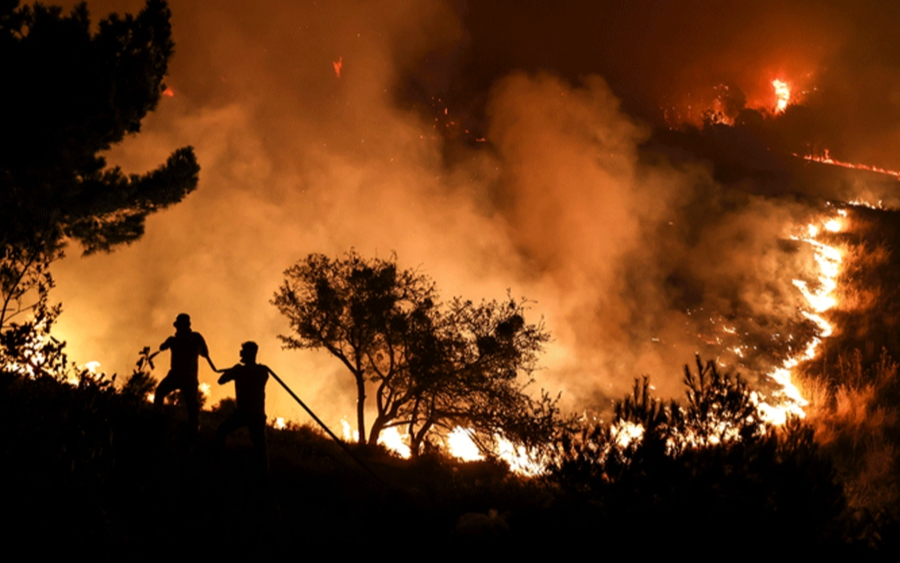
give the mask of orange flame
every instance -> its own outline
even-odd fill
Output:
[[[783,113],[789,104],[791,99],[791,89],[788,83],[778,79],[772,81],[777,99],[775,113]]]
[[[808,403],[792,380],[792,369],[802,362],[814,358],[822,338],[830,336],[834,330],[832,326],[821,314],[837,305],[837,299],[834,294],[843,258],[841,250],[817,240],[822,229],[833,233],[842,231],[845,227],[846,212],[838,211],[837,215],[821,221],[821,225],[809,224],[804,235],[791,237],[813,245],[818,272],[818,289],[811,289],[804,280],[792,280],[805,299],[809,308],[801,313],[818,327],[818,333],[802,352],[786,360],[781,367],[772,372],[769,377],[782,388],[775,394],[776,404],[761,402],[757,407],[763,419],[773,424],[780,425],[784,423],[789,415],[805,417],[804,408]]]
[[[862,164],[855,164],[839,160],[832,158],[828,149],[825,149],[821,155],[809,155],[803,156],[804,160],[852,169],[873,172],[888,175],[900,179],[900,171],[893,170]]]
[[[339,79],[341,78],[341,72],[343,63],[343,59],[341,55],[338,60],[333,62],[333,66],[336,77]]]

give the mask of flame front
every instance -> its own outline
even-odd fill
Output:
[[[804,160],[824,164],[857,170],[868,171],[891,176],[900,179],[900,171],[882,168],[877,166],[862,164],[856,164],[839,160],[832,157],[829,150],[825,149],[821,155],[807,155],[803,156]],[[859,202],[859,204],[874,207],[864,202]],[[857,201],[851,201],[850,205],[856,205]]]
[[[818,271],[817,288],[811,289],[806,281],[797,279],[791,280],[807,301],[808,309],[801,311],[804,316],[816,325],[818,333],[809,343],[803,351],[785,360],[781,366],[768,375],[780,387],[773,397],[775,404],[764,401],[759,404],[759,411],[763,419],[772,424],[783,425],[789,415],[805,417],[804,408],[808,403],[792,380],[792,369],[802,362],[814,358],[822,338],[830,336],[833,332],[833,327],[821,314],[833,308],[837,303],[835,292],[842,262],[842,252],[837,248],[821,242],[818,238],[823,230],[833,234],[844,230],[846,219],[846,211],[840,209],[835,215],[824,220],[819,224],[810,224],[805,228],[806,235],[790,237],[813,246],[814,256]]]

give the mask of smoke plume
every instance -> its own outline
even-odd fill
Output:
[[[192,144],[202,167],[200,189],[186,201],[150,219],[143,240],[109,254],[80,258],[76,247],[54,270],[64,311],[57,329],[79,361],[98,360],[107,371],[128,372],[139,348],[164,341],[178,312],[189,312],[219,365],[237,363],[241,341],[258,341],[260,357],[331,423],[354,412],[351,376],[326,353],[282,351],[276,336],[290,329],[269,302],[286,268],[313,251],[337,257],[352,247],[365,256],[397,254],[400,264],[432,276],[444,297],[503,298],[507,292],[531,299],[533,320],[543,317],[554,338],[544,357],[539,386],[563,391],[567,407],[603,406],[629,389],[633,378],[649,373],[663,395],[679,392],[680,366],[698,352],[722,352],[722,324],[759,349],[764,360],[744,367],[755,374],[780,358],[770,336],[803,330],[799,295],[790,278],[809,274],[811,253],[787,241],[790,226],[804,222],[818,205],[816,185],[791,187],[804,197],[767,192],[756,177],[723,180],[712,163],[657,138],[668,114],[687,113],[691,100],[714,99],[717,84],[736,84],[752,108],[769,100],[772,75],[787,72],[807,93],[815,129],[808,144],[836,143],[851,158],[868,158],[887,167],[898,158],[883,147],[900,132],[897,87],[886,79],[861,89],[844,84],[839,76],[881,77],[898,62],[895,54],[854,67],[852,60],[878,48],[854,34],[857,24],[873,23],[875,33],[896,33],[859,7],[845,18],[839,10],[815,10],[813,4],[752,3],[728,14],[721,3],[691,2],[678,8],[657,2],[597,3],[585,12],[572,3],[298,2],[287,1],[194,3],[171,1],[176,49],[167,83],[173,92],[144,123],[143,132],[110,151],[109,160],[129,172],[150,170],[175,147]],[[873,119],[861,112],[847,128],[847,111],[865,106],[866,99],[890,109],[870,138],[863,133]],[[269,414],[305,420],[289,398],[270,390]],[[137,11],[142,3],[91,2],[95,20],[113,10]],[[213,384],[213,403],[231,392],[214,385],[214,375],[201,367],[201,380]]]

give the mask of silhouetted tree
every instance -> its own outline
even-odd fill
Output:
[[[108,168],[102,153],[127,135],[139,132],[142,119],[155,108],[165,87],[163,81],[173,48],[168,7],[163,0],[149,0],[137,17],[112,15],[101,21],[94,34],[85,3],[80,5],[66,17],[58,7],[20,6],[15,1],[0,3],[0,75],[5,86],[0,91],[0,128],[3,132],[0,165],[0,327],[5,329],[13,316],[31,309],[28,294],[40,284],[52,286],[47,266],[60,257],[66,240],[78,240],[86,253],[109,250],[119,244],[131,242],[142,236],[146,216],[181,200],[197,186],[199,167],[190,146],[175,150],[163,165],[148,173],[126,175],[118,167]]]
[[[527,444],[545,443],[562,422],[555,400],[544,394],[536,401],[523,391],[537,365],[542,346],[550,338],[541,324],[527,324],[524,319],[525,303],[511,298],[505,301],[486,301],[479,304],[456,298],[445,307],[431,311],[429,322],[414,326],[409,337],[411,345],[408,354],[410,376],[406,382],[408,399],[395,402],[391,425],[406,425],[412,451],[418,454],[427,434],[436,428],[451,430],[456,425],[470,427],[482,442],[499,435]]]
[[[374,259],[367,261],[351,250],[343,259],[332,260],[322,254],[312,254],[285,271],[286,280],[272,301],[289,320],[295,335],[280,337],[287,348],[323,348],[339,359],[353,375],[357,393],[357,422],[360,444],[367,443],[365,417],[366,381],[376,382],[379,410],[388,409],[395,389],[400,389],[399,380],[407,377],[404,338],[414,320],[428,318],[430,314],[423,311],[434,307],[434,286],[425,277],[410,270],[399,270],[394,260]]]
[[[389,426],[407,426],[414,453],[418,453],[429,432],[457,424],[469,425],[486,436],[501,432],[514,438],[548,436],[547,430],[559,421],[559,413],[550,397],[534,402],[522,389],[528,382],[521,379],[534,371],[542,345],[549,338],[542,325],[526,324],[522,301],[484,302],[478,305],[455,298],[447,307],[439,307],[433,282],[415,271],[399,269],[394,258],[365,260],[353,251],[337,261],[314,253],[285,272],[286,280],[272,301],[289,320],[294,334],[280,337],[288,348],[323,348],[342,361],[353,376],[357,391],[357,423],[360,443],[375,444],[381,431]],[[365,420],[367,390],[373,391],[376,415],[367,434]]]
[[[747,440],[762,434],[764,426],[748,385],[739,375],[721,374],[713,361],[709,361],[704,365],[698,354],[695,358],[697,373],[691,371],[688,365],[684,366],[687,405],[682,409],[674,409],[673,413],[680,419],[674,422],[680,429],[683,440],[695,445],[710,445],[737,439]]]

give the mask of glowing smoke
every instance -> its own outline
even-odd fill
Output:
[[[651,130],[620,108],[620,97],[637,88],[639,95],[625,98],[626,110],[646,118],[669,96],[688,96],[687,83],[704,84],[691,69],[718,68],[728,70],[712,84],[737,80],[751,52],[723,30],[724,49],[682,47],[665,27],[649,44],[660,48],[668,37],[689,68],[677,70],[652,61],[647,46],[635,47],[628,64],[641,79],[625,80],[624,60],[582,65],[579,75],[600,70],[612,85],[596,75],[565,79],[544,73],[508,72],[512,68],[536,69],[528,54],[507,52],[502,35],[496,38],[499,73],[462,63],[464,46],[479,53],[485,36],[472,19],[485,8],[472,4],[460,19],[449,4],[411,2],[301,4],[284,0],[261,3],[172,3],[176,51],[167,83],[177,95],[164,98],[138,137],[111,151],[110,160],[128,171],[145,171],[176,146],[194,144],[202,169],[200,190],[172,210],[151,218],[142,241],[107,256],[68,259],[54,268],[59,287],[53,296],[65,305],[58,332],[79,360],[96,359],[109,369],[126,373],[142,345],[157,346],[170,333],[176,313],[189,311],[220,366],[236,362],[240,343],[251,338],[260,343],[260,361],[269,365],[333,423],[353,408],[350,375],[326,354],[282,352],[275,336],[288,328],[269,301],[286,267],[312,251],[337,256],[353,246],[363,255],[396,253],[404,266],[417,267],[436,280],[443,296],[502,297],[507,289],[537,301],[532,314],[544,317],[555,338],[545,357],[542,385],[565,390],[569,407],[626,393],[634,376],[649,372],[663,395],[681,392],[679,366],[697,352],[722,348],[720,324],[727,323],[771,364],[778,360],[772,334],[791,335],[806,321],[797,310],[801,297],[790,279],[810,270],[814,257],[784,242],[786,225],[805,223],[811,207],[760,196],[743,185],[722,186],[706,164],[646,150]],[[479,146],[433,138],[433,120],[406,89],[435,87],[461,91],[456,82],[474,88],[455,97],[452,109],[482,104],[463,117],[482,127],[489,143]],[[800,9],[785,20],[758,18],[762,56],[779,52],[774,30],[792,29],[795,35],[824,38],[820,49],[804,48],[784,63],[797,76],[842,51],[842,34],[825,35],[833,24],[816,17],[797,27]],[[270,390],[269,414],[304,419],[288,399]],[[95,18],[111,9],[138,9],[115,2],[93,2]],[[564,7],[556,16],[535,22],[552,31],[571,10]],[[564,76],[573,72],[550,49],[551,67]],[[213,384],[211,404],[231,392]],[[771,95],[770,75],[753,79]],[[588,39],[576,33],[566,52]],[[201,380],[214,381],[212,373],[201,370]],[[755,87],[744,85],[750,101]],[[508,33],[520,31],[511,20]]]

